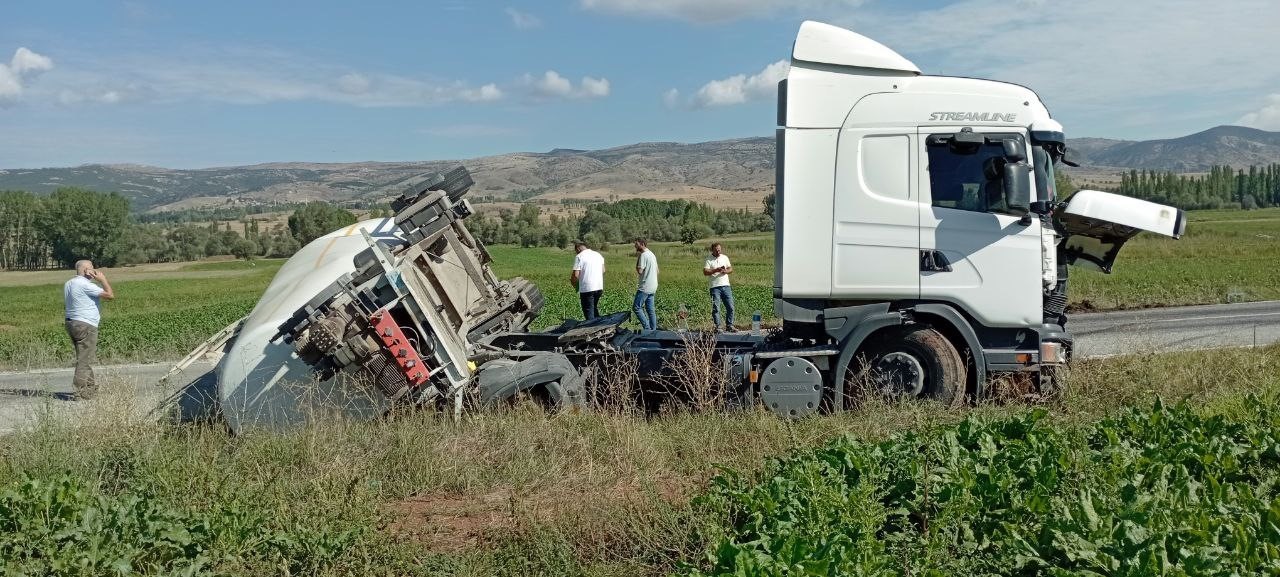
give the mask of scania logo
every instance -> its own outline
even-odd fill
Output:
[[[1013,113],[983,112],[984,113],[972,112],[933,112],[928,119],[931,121],[956,121],[979,122],[1015,122],[1017,114]]]

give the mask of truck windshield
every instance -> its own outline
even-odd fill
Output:
[[[1037,192],[1042,199],[1052,202],[1056,200],[1056,186],[1054,169],[1052,157],[1043,146],[1033,146],[1033,169]]]

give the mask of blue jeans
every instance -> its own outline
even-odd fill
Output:
[[[713,326],[718,329],[720,326],[720,306],[722,302],[726,310],[726,322],[724,326],[725,330],[732,330],[734,322],[734,297],[730,286],[721,286],[719,287],[711,287],[710,292],[712,307]]]
[[[654,294],[641,291],[637,291],[634,298],[633,305],[633,310],[642,329],[649,330],[656,330],[657,328]]]

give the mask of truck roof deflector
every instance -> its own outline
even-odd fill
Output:
[[[851,31],[827,24],[813,21],[805,21],[801,25],[793,50],[792,59],[810,62],[905,72],[918,75],[922,72],[915,64],[884,45],[871,39]]]

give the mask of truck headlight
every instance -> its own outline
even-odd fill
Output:
[[[1067,362],[1067,349],[1062,343],[1054,342],[1042,342],[1040,345],[1040,364],[1063,364]]]

